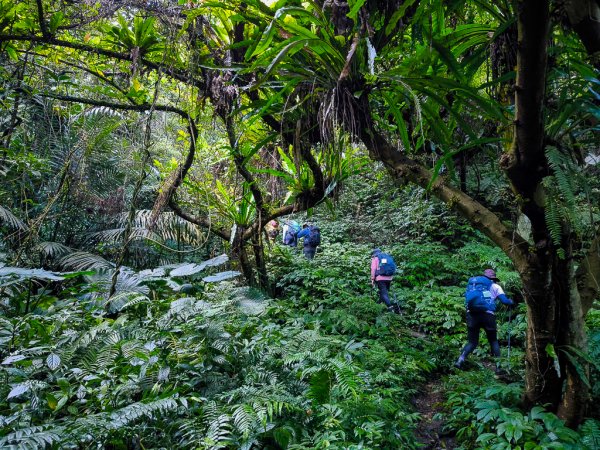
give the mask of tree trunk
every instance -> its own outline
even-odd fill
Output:
[[[577,426],[583,417],[589,397],[589,390],[582,376],[587,376],[587,364],[572,352],[572,348],[585,352],[587,348],[583,311],[575,277],[575,265],[569,253],[562,259],[557,256],[555,251],[549,251],[550,256],[543,264],[532,264],[530,270],[521,274],[524,294],[528,307],[525,389],[524,396],[524,405],[529,408],[537,404],[549,404],[551,409],[571,427]]]
[[[575,349],[580,352],[587,353],[587,338],[585,330],[585,317],[575,275],[575,265],[572,258],[572,249],[570,249],[565,259],[559,261],[556,274],[561,277],[560,292],[564,294],[558,312],[562,322],[558,328],[558,347],[564,383],[564,391],[558,410],[558,416],[565,420],[568,426],[575,427],[582,421],[589,401],[589,389],[587,383],[589,376],[589,364],[571,350]]]
[[[252,265],[249,259],[245,245],[242,243],[236,250],[234,247],[233,253],[235,257],[236,255],[239,262],[241,270],[247,282],[251,286],[256,286],[257,284],[254,274]]]
[[[550,268],[532,269],[521,275],[525,300],[528,307],[525,368],[525,382],[524,403],[526,407],[531,407],[537,404],[549,404],[555,407],[559,404],[561,393],[559,376],[554,367],[551,347],[556,345],[556,299],[553,288]]]
[[[258,281],[258,287],[266,291],[270,295],[271,291],[269,283],[268,276],[264,254],[264,250],[263,241],[261,238],[260,234],[254,236],[252,240],[252,244],[254,252],[255,260],[255,264],[257,269]]]
[[[231,257],[239,262],[240,269],[247,283],[251,286],[256,286],[256,280],[254,276],[254,273],[250,259],[249,259],[244,239],[242,238],[244,230],[241,226],[234,229],[231,241]]]

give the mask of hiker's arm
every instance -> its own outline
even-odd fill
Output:
[[[298,239],[307,237],[309,233],[309,229],[307,228],[305,228],[298,232],[297,237]]]
[[[501,286],[495,283],[493,283],[491,289],[493,298],[498,299],[504,304],[507,305],[513,305],[514,302],[506,296]]]
[[[496,297],[504,304],[509,305],[513,305],[514,303],[512,299],[507,298],[505,294],[501,294]]]

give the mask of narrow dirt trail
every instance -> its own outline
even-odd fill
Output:
[[[416,430],[416,436],[418,441],[422,443],[423,449],[427,450],[450,449],[454,449],[456,445],[454,437],[448,435],[443,432],[443,422],[433,417],[442,410],[442,404],[444,400],[444,393],[441,387],[440,380],[437,378],[430,381],[423,386],[421,391],[413,400],[417,411],[421,416],[421,420]]]

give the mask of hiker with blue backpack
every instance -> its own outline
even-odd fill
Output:
[[[300,225],[295,221],[284,221],[283,232],[282,236],[283,244],[287,246],[293,247],[297,247],[297,235],[300,230]]]
[[[497,339],[496,308],[496,301],[499,300],[504,304],[512,308],[514,304],[513,300],[507,298],[502,288],[498,283],[500,281],[497,277],[495,271],[491,269],[485,269],[482,276],[471,277],[468,282],[465,294],[465,298],[467,329],[467,338],[468,342],[463,349],[458,359],[454,365],[458,368],[462,368],[465,361],[469,354],[477,347],[479,340],[480,329],[484,329],[494,357],[500,358],[500,347]],[[498,375],[503,372],[500,368],[498,359],[495,370]]]
[[[304,223],[302,229],[296,236],[297,240],[303,238],[303,252],[305,257],[311,261],[314,257],[318,246],[321,243],[320,230],[318,227]]]
[[[389,297],[389,292],[392,280],[397,268],[394,260],[392,256],[383,252],[378,247],[371,252],[371,282],[372,286],[377,285],[379,296],[379,301],[384,303],[390,312],[395,310],[391,303]]]

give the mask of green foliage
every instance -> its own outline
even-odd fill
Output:
[[[171,446],[202,448],[248,448],[277,441],[289,448],[312,448],[324,445],[329,440],[340,449],[355,446],[415,448],[411,430],[417,421],[409,406],[415,380],[434,368],[431,361],[417,349],[400,353],[409,338],[393,317],[386,317],[371,299],[348,297],[345,302],[318,311],[316,299],[307,300],[314,315],[288,301],[277,305],[246,289],[219,287],[193,297],[176,297],[161,288],[138,296],[117,295],[111,299],[112,312],[122,312],[116,320],[106,317],[107,310],[89,297],[74,298],[66,291],[48,306],[22,316],[1,321],[2,376],[9,381],[0,392],[0,409],[3,445],[24,448],[28,446],[71,446],[95,442],[107,446],[125,446],[135,438],[147,448]],[[196,270],[189,263],[169,270],[183,276]],[[162,270],[152,270],[143,276],[148,280],[160,280]],[[363,317],[363,311],[370,311],[370,319]],[[332,287],[329,299],[338,295]],[[79,290],[90,289],[80,284]]]
[[[547,193],[545,213],[546,223],[551,237],[554,244],[560,247],[563,243],[563,237],[565,233],[574,233],[581,236],[584,228],[585,215],[578,211],[578,205],[577,196],[583,192],[587,192],[589,188],[577,165],[570,156],[553,147],[547,147],[546,155],[552,174],[544,179],[544,186]],[[564,249],[560,252],[564,256]]]
[[[585,443],[594,438],[594,424],[587,424],[587,428],[580,434],[569,428],[553,414],[538,405],[527,412],[519,411],[518,406],[521,386],[517,384],[506,385],[475,378],[462,375],[448,381],[452,390],[445,404],[447,410],[446,427],[457,429],[457,438],[471,448],[507,449],[516,448],[547,449],[571,449],[590,448]]]
[[[512,108],[499,92],[515,77],[510,66],[496,78],[498,50],[515,48],[507,37],[515,26],[509,3],[423,1],[379,2],[360,0],[345,2],[248,1],[158,2],[107,10],[101,2],[29,2],[0,1],[1,65],[0,230],[3,234],[0,260],[43,269],[0,268],[0,377],[0,447],[213,448],[417,448],[413,431],[419,419],[410,404],[419,383],[447,368],[464,338],[462,293],[466,279],[488,266],[497,270],[509,293],[519,294],[519,279],[506,257],[439,202],[425,201],[429,191],[392,186],[380,166],[366,172],[366,151],[353,142],[386,141],[433,172],[432,182],[463,177],[461,189],[494,209],[499,219],[512,218],[515,200],[497,166],[498,154],[510,140]],[[550,143],[545,159],[551,174],[544,180],[546,225],[555,248],[567,237],[587,241],[597,221],[597,194],[576,177],[594,180],[594,170],[580,171],[585,152],[597,148],[597,74],[580,57],[581,46],[557,27],[550,60],[544,127]],[[170,214],[151,209],[161,180],[165,187],[182,166],[182,149],[195,143],[195,165],[182,182],[177,199],[213,230],[245,231],[282,205],[302,206],[312,190],[341,198],[336,220],[321,227],[325,239],[315,262],[308,263],[293,250],[274,248],[270,264],[281,298],[275,302],[243,288],[205,285],[237,275],[233,270],[206,276],[196,253],[215,254],[205,233]],[[495,386],[485,367],[456,378],[474,390],[453,386],[449,404],[454,415],[446,420],[466,446],[543,448],[597,445],[598,423],[587,421],[578,437],[541,408],[526,414],[516,408],[516,387]],[[391,295],[404,307],[403,315],[387,314],[375,301],[368,277],[370,249],[384,246],[400,264]],[[169,105],[198,121],[198,136],[155,110],[148,114],[49,99],[67,93],[135,109],[145,103]],[[513,375],[522,370],[525,321],[523,307],[509,326],[504,310],[499,312],[501,340],[511,334]],[[590,353],[557,346],[580,374],[599,354],[596,316],[590,318]],[[115,295],[107,299],[117,259],[120,267]],[[593,367],[588,380],[597,397],[598,368]],[[67,277],[55,270],[97,270]],[[130,206],[137,179],[142,190]],[[126,209],[136,212],[133,225],[126,218]],[[366,149],[377,159],[377,146]],[[344,188],[340,183],[361,174]]]

